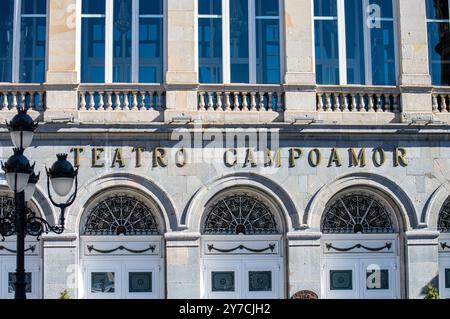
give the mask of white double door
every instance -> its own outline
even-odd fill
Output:
[[[38,299],[42,298],[42,260],[38,257],[31,257],[27,256],[25,259],[26,283],[26,294],[28,299]],[[16,262],[15,257],[9,256],[0,256],[0,299],[14,299],[15,288],[14,284],[15,280]]]
[[[278,299],[284,297],[283,288],[283,267],[281,258],[261,258],[245,255],[241,257],[235,256],[229,256],[211,257],[203,260],[202,286],[203,285],[202,297],[208,299]]]
[[[163,274],[163,267],[161,258],[133,257],[119,257],[115,258],[90,258],[82,261],[83,277],[83,298],[94,299],[158,299],[163,297],[163,286],[162,282]]]
[[[327,257],[322,260],[322,286],[323,298],[332,299],[396,299],[400,298],[400,276],[398,258],[394,257],[378,257],[374,258],[360,257],[340,257]]]

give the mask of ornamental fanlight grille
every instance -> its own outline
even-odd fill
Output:
[[[221,199],[212,206],[207,214],[204,226],[204,233],[207,234],[227,235],[240,234],[252,235],[263,234],[278,234],[277,225],[273,214],[266,204],[255,197],[245,194],[238,195],[232,195]]]
[[[125,235],[129,236],[136,235],[151,235],[158,234],[158,225],[155,219],[153,210],[141,201],[133,197],[126,195],[116,195],[105,199],[96,204],[92,209],[89,214],[86,221],[84,231],[84,235]]]
[[[448,198],[445,202],[439,214],[438,224],[438,228],[440,232],[450,233],[450,198]]]
[[[369,194],[358,192],[353,192],[342,196],[335,200],[329,207],[325,214],[322,226],[322,232],[330,234],[338,234],[377,233],[394,233],[394,228],[389,211],[385,205],[380,201]]]

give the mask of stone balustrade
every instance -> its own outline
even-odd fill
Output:
[[[438,87],[434,87],[432,93],[432,109],[434,113],[450,113],[450,88]]]
[[[237,86],[225,85],[219,85],[215,86],[200,86],[198,93],[198,110],[210,112],[235,112],[239,111],[262,112],[276,112],[281,113],[285,111],[284,98],[284,94],[282,86],[278,85],[254,85]]]
[[[44,112],[46,104],[45,105],[46,93],[45,89],[42,85],[36,84],[22,84],[18,85],[12,84],[2,84],[0,88],[0,110],[3,112],[8,112],[10,111],[15,113],[17,108],[20,107],[26,108],[29,110],[39,112]]]
[[[317,112],[382,112],[401,113],[400,92],[397,87],[354,86],[319,86],[317,89]]]
[[[111,85],[80,85],[79,90],[79,99],[78,110],[90,112],[113,111],[164,111],[165,107],[165,91],[163,86],[157,85]]]

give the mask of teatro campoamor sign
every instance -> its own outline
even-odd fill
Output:
[[[328,167],[366,167],[370,160],[375,167],[390,165],[397,167],[408,167],[407,149],[399,147],[388,149],[382,147],[369,149],[365,148],[351,148],[347,149],[337,148],[319,148],[305,149],[298,147],[287,148],[256,150],[252,148],[234,148],[214,149],[215,159],[215,164],[219,161],[226,167],[236,167],[240,165],[244,168],[269,167],[282,167],[286,165],[291,169],[305,164],[315,168],[321,166]],[[182,168],[191,162],[194,157],[197,163],[203,163],[207,164],[211,157],[198,156],[204,149],[165,148],[161,147],[146,148],[142,147],[120,147],[116,148],[106,147],[75,147],[71,149],[75,167],[85,164],[87,159],[91,159],[89,165],[94,168],[100,168],[104,167],[117,168],[133,167],[138,168],[150,164],[154,168],[167,167],[171,160],[177,167]],[[132,152],[133,156],[128,156],[123,152]],[[133,159],[130,164],[129,158]]]

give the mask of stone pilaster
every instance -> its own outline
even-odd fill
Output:
[[[321,273],[320,264],[321,248],[320,243],[321,233],[305,232],[291,232],[287,234],[288,242],[288,268],[287,278],[289,286],[288,293],[290,294],[286,297],[290,298],[296,293],[303,290],[308,290],[314,292],[320,299],[321,293]]]
[[[438,287],[439,266],[438,261],[438,242],[439,232],[435,231],[415,230],[406,232],[406,241],[407,269],[406,273],[407,287],[407,298],[412,299],[423,299],[426,292],[425,288],[428,283],[433,283],[434,287]]]
[[[47,89],[45,120],[50,121],[55,119],[62,120],[66,120],[76,117],[77,106],[78,96],[77,98],[76,83],[78,82],[77,61],[78,57],[77,52],[77,11],[80,11],[76,4],[81,5],[81,1],[71,0],[48,0],[48,52],[46,82],[49,86]]]
[[[286,122],[293,121],[298,118],[314,117],[316,109],[315,80],[314,51],[313,27],[314,25],[312,13],[313,0],[285,0],[283,8],[284,12],[285,58],[285,70],[284,83],[286,92],[285,97],[286,110],[285,117]]]
[[[183,117],[185,111],[191,110],[196,110],[197,102],[197,42],[196,27],[197,23],[196,18],[197,4],[197,0],[167,0],[167,61],[166,84],[167,94],[166,103],[167,110],[165,116],[165,121],[169,122],[176,117]]]
[[[165,233],[166,247],[166,257],[167,297],[169,299],[199,299],[200,297],[200,249],[200,233],[178,233]]]
[[[427,35],[426,12],[425,1],[419,0],[398,0],[399,57],[400,63],[399,67],[400,73],[399,83],[401,87],[402,93],[403,121],[409,121],[415,116],[423,114],[431,115],[432,111],[431,100],[431,78],[429,74],[428,58]]]

